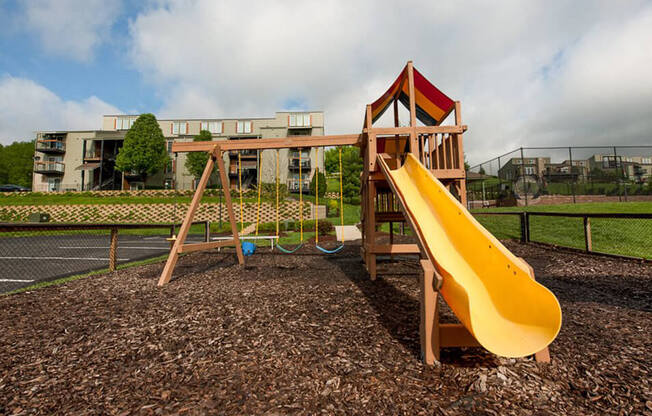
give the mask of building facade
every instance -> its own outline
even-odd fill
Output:
[[[305,112],[278,112],[271,118],[160,119],[158,123],[166,139],[170,162],[163,171],[146,178],[146,184],[139,176],[118,171],[115,167],[115,159],[123,143],[125,134],[139,116],[135,115],[104,115],[101,130],[36,132],[34,167],[32,190],[42,192],[141,189],[145,187],[183,190],[194,188],[195,178],[185,169],[186,153],[172,154],[172,142],[190,142],[202,130],[208,130],[216,141],[227,140],[278,138],[293,136],[324,136],[324,117],[321,111]],[[258,183],[258,168],[262,167],[260,178],[263,183],[275,183],[278,171],[279,181],[293,191],[298,191],[301,185],[306,190],[316,168],[323,172],[323,151],[319,152],[318,158],[316,148],[297,150],[281,149],[278,153],[278,170],[276,150],[231,152],[224,157],[232,188],[238,188],[240,180],[240,166],[243,189]],[[212,183],[218,183],[215,176]]]

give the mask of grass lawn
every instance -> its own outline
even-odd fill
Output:
[[[652,259],[652,220],[638,219],[592,218],[591,224],[593,251]],[[598,203],[551,205],[546,206],[498,208],[489,210],[477,210],[473,211],[480,223],[499,239],[520,239],[520,222],[518,216],[496,216],[482,215],[483,212],[556,212],[579,213],[652,213],[652,202],[629,202],[627,203]],[[530,241],[540,242],[581,249],[585,249],[583,222],[581,218],[546,217],[533,215],[530,219]]]

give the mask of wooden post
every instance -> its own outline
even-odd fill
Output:
[[[423,271],[420,283],[420,329],[421,351],[423,361],[428,365],[433,365],[435,360],[440,361],[439,321],[438,294],[433,285],[436,272],[433,265],[429,260],[424,259],[420,261]]]
[[[550,348],[546,347],[540,351],[535,353],[534,355],[535,361],[540,362],[549,363],[551,360],[550,356],[549,349]],[[530,264],[526,262],[523,258],[519,257],[526,265],[528,269],[530,277],[533,279],[531,280],[536,280],[534,270]]]
[[[585,248],[587,252],[591,252],[592,250],[592,245],[591,226],[589,217],[585,217],[583,218],[584,230],[585,244]]]
[[[173,271],[179,256],[180,249],[183,245],[190,229],[195,212],[200,202],[209,178],[213,170],[215,162],[215,156],[213,151],[207,162],[204,171],[195,191],[193,198],[182,224],[177,237],[173,245],[161,275],[159,279],[158,286],[162,286],[169,282]]]
[[[217,151],[216,149],[218,167],[222,184],[222,187],[224,191],[225,203],[226,204],[232,231],[238,261],[240,265],[244,264],[244,258],[241,244],[239,238],[238,230],[235,216],[232,205],[230,190],[228,186],[228,180],[225,169],[222,152],[219,148]]]
[[[395,134],[395,154],[394,156],[396,160],[396,168],[401,167],[400,159],[401,149],[399,149],[399,134]],[[400,123],[399,118],[398,104],[398,100],[395,98],[393,101],[394,123],[394,127],[399,127]]]
[[[206,242],[210,242],[210,221],[206,220],[204,223],[205,228],[204,233],[204,241]]]
[[[111,228],[110,237],[109,261],[109,271],[112,272],[116,270],[116,259],[118,239],[118,228]]]
[[[410,134],[410,152],[418,158],[418,148],[416,130],[415,131],[416,123],[416,107],[415,94],[414,75],[413,62],[409,60],[407,64],[408,78],[409,104],[410,118],[410,127],[412,127]]]
[[[375,243],[375,204],[376,188],[370,173],[375,170],[376,156],[377,153],[376,134],[367,132],[367,150],[366,155],[368,164],[365,167],[366,175],[363,175],[363,179],[366,180],[366,194],[364,204],[365,213],[364,214],[364,227],[365,261],[371,280],[376,280],[376,256],[373,252],[373,247]],[[367,105],[365,121],[367,130],[370,131],[372,127],[372,114],[371,105]]]
[[[464,156],[463,145],[463,138],[461,132],[456,135],[456,146],[458,154],[459,168],[465,172]],[[459,180],[459,188],[461,203],[465,206],[467,205],[466,182],[466,178],[464,178]],[[461,104],[458,100],[455,103],[455,123],[458,127],[462,125],[461,114]]]

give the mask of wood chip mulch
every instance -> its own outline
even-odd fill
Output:
[[[60,286],[0,298],[0,414],[370,414],[477,415],[652,414],[651,368],[652,334],[652,265],[559,251],[509,242],[509,248],[533,264],[539,281],[557,293],[564,315],[562,332],[551,346],[552,364],[541,364],[529,359],[502,359],[479,349],[444,349],[441,365],[429,368],[419,361],[418,264],[414,258],[399,257],[379,263],[382,279],[369,281],[359,256],[359,246],[350,246],[337,255],[324,256],[307,247],[295,255],[270,254],[264,247],[241,268],[229,252],[196,253],[181,258],[173,282],[161,289],[155,285],[163,264],[154,264],[71,282]]]

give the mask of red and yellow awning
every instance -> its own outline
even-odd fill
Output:
[[[416,117],[425,125],[431,126],[440,124],[448,115],[453,109],[455,104],[453,100],[447,96],[432,84],[420,73],[413,68],[415,92]],[[394,99],[398,99],[405,107],[409,109],[409,98],[408,67],[406,66],[396,80],[384,94],[371,105],[372,115],[372,121],[375,122],[386,110],[390,105]]]

